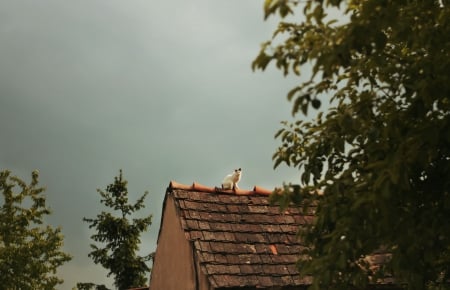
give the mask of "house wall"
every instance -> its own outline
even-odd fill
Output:
[[[184,232],[181,226],[180,220],[177,216],[176,210],[173,198],[169,195],[167,198],[164,210],[158,242],[157,248],[151,274],[150,289],[153,290],[196,290],[196,286],[195,271],[192,248],[189,241],[185,237]]]
[[[200,267],[200,263],[199,263],[197,258],[195,262],[197,266],[197,268],[196,269],[198,285],[198,290],[214,290],[214,289],[209,282],[208,278],[207,278]]]

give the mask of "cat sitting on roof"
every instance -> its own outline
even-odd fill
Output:
[[[232,189],[234,190],[240,187],[237,185],[241,178],[242,172],[241,168],[237,169],[235,169],[234,172],[226,176],[223,180],[222,185],[222,189]]]

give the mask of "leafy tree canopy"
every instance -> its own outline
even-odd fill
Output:
[[[87,283],[77,283],[76,287],[75,287],[71,290],[110,290],[104,285],[97,285],[94,283],[89,282]]]
[[[288,92],[288,99],[293,102],[293,116],[300,111],[306,115],[311,108],[320,109],[312,121],[303,120],[287,123],[276,135],[282,144],[273,156],[275,167],[282,163],[299,168],[301,172],[301,186],[286,186],[284,193],[272,197],[284,206],[293,200],[297,204],[317,206],[315,223],[302,230],[302,236],[309,249],[306,253],[311,258],[299,260],[299,269],[302,275],[314,275],[313,289],[347,289],[350,284],[361,290],[385,275],[393,275],[398,282],[410,289],[447,289],[450,276],[450,113],[450,2],[434,0],[266,0],[264,6],[266,18],[277,13],[282,18],[272,40],[264,44],[252,67],[263,70],[272,62],[285,74],[303,75],[311,71],[311,77]],[[391,254],[387,262],[380,268],[369,267],[363,258],[381,249]],[[329,16],[337,10],[342,14],[339,20]],[[322,102],[330,103],[326,110],[320,110]]]
[[[63,236],[60,228],[53,228],[49,225],[45,225],[44,218],[51,213],[46,204],[46,198],[42,193],[46,190],[38,185],[38,171],[32,171],[32,180],[30,184],[17,177],[11,175],[9,170],[0,171],[0,190],[2,199],[0,205],[0,289],[20,289],[24,290],[45,289],[54,289],[56,285],[63,283],[55,274],[59,266],[70,260],[71,256],[60,250],[63,245]]]
[[[103,243],[105,247],[100,247],[95,244],[91,244],[92,251],[88,254],[96,264],[101,264],[105,269],[110,270],[108,276],[113,275],[115,286],[120,290],[147,285],[147,279],[146,275],[150,270],[146,263],[151,258],[150,254],[141,258],[138,254],[141,233],[145,232],[151,223],[152,214],[142,218],[130,218],[134,213],[145,207],[144,200],[148,193],[146,192],[133,204],[129,203],[128,196],[127,182],[122,175],[122,170],[119,175],[114,178],[114,182],[106,187],[105,191],[98,189],[97,191],[101,197],[101,203],[112,210],[117,213],[116,215],[110,212],[103,211],[97,215],[97,219],[84,218],[83,220],[89,223],[89,228],[94,228],[97,232],[90,237],[96,242]],[[78,286],[84,289],[89,289],[95,285],[91,283],[79,283]],[[103,289],[104,285],[99,285],[96,289]]]

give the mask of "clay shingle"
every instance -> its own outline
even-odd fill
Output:
[[[183,186],[171,186],[167,192],[173,196],[186,238],[191,241],[200,264],[200,268],[207,277],[213,287],[218,288],[249,287],[253,286],[264,287],[304,285],[305,281],[298,278],[298,274],[295,263],[303,246],[297,236],[298,227],[308,221],[294,208],[280,213],[279,206],[269,205],[268,198],[269,191],[255,187],[253,194],[249,191],[243,191],[239,194],[225,193],[196,184],[191,187]],[[195,190],[196,185],[199,189]]]

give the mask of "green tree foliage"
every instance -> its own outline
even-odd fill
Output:
[[[101,264],[105,269],[110,270],[108,276],[113,275],[115,285],[119,290],[142,286],[146,285],[147,279],[146,274],[150,270],[146,263],[151,257],[149,255],[142,257],[138,255],[141,233],[146,231],[151,222],[152,215],[142,218],[133,218],[131,221],[131,215],[137,211],[145,207],[144,200],[148,193],[146,192],[133,204],[129,204],[128,197],[127,181],[122,176],[121,170],[119,176],[114,178],[114,182],[106,187],[105,191],[98,189],[97,191],[101,197],[101,203],[114,211],[118,214],[102,211],[96,219],[84,218],[83,220],[90,224],[88,228],[95,228],[96,233],[90,237],[96,242],[105,243],[105,247],[99,247],[95,244],[91,244],[92,251],[88,254],[96,264]]]
[[[45,289],[54,289],[56,285],[64,282],[55,275],[58,267],[72,259],[69,255],[60,250],[63,245],[63,236],[60,228],[54,228],[44,225],[44,218],[51,213],[46,204],[46,198],[42,193],[46,190],[38,185],[38,171],[32,171],[32,180],[30,184],[17,177],[11,175],[9,170],[0,171],[0,190],[2,197],[0,209],[0,289],[20,289],[24,290]]]
[[[410,289],[448,289],[450,278],[450,16],[450,2],[433,0],[266,0],[264,6],[266,18],[277,13],[282,18],[272,40],[264,44],[252,67],[263,70],[272,62],[285,74],[303,75],[311,71],[311,77],[290,91],[287,98],[293,102],[293,115],[300,111],[306,115],[311,107],[319,109],[325,100],[329,105],[310,121],[300,120],[288,123],[275,135],[282,143],[273,157],[276,166],[282,163],[301,169],[300,186],[285,186],[284,194],[274,195],[273,199],[285,205],[292,201],[298,204],[317,206],[315,223],[302,230],[302,237],[309,249],[305,253],[311,258],[299,260],[299,269],[302,275],[314,275],[313,289],[348,289],[350,284],[361,290],[385,275],[393,275],[397,282]],[[377,269],[369,266],[364,258],[379,250],[391,253],[390,257],[383,266]]]
[[[93,283],[89,282],[87,283],[77,283],[76,287],[72,289],[75,290],[110,290],[104,285],[97,285]]]

